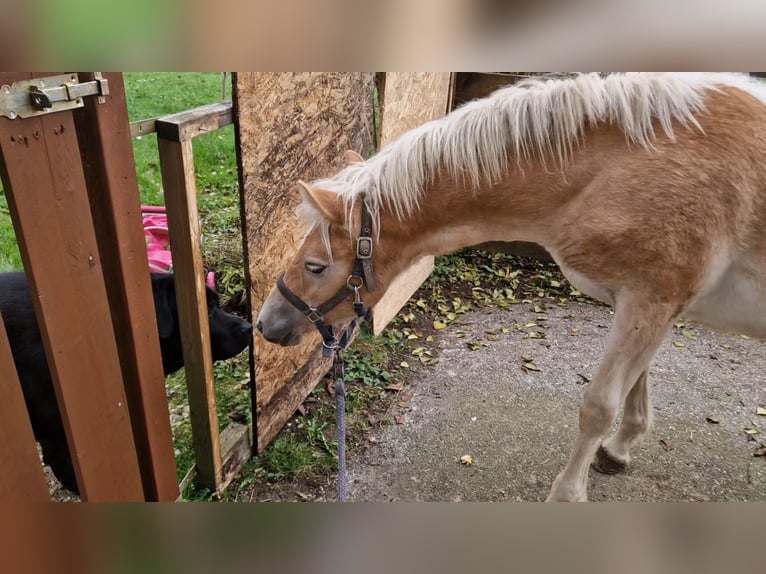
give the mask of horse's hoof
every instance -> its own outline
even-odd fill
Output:
[[[613,475],[624,472],[627,468],[628,464],[626,461],[619,460],[615,458],[602,446],[600,446],[597,452],[595,460],[591,464],[592,468],[603,474],[609,475]]]

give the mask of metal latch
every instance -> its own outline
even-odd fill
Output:
[[[93,95],[98,96],[98,103],[104,103],[109,92],[108,80],[104,79],[100,72],[95,72],[93,81],[79,83],[77,74],[68,74],[15,82],[11,86],[3,85],[0,89],[0,115],[13,119],[24,118],[61,111],[70,110],[84,106],[83,97]]]

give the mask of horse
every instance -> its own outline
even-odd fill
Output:
[[[604,76],[590,73],[566,77],[529,79],[457,108],[446,116],[413,129],[366,161],[353,151],[345,153],[346,165],[332,177],[298,185],[308,230],[301,246],[261,308],[256,327],[268,342],[294,346],[318,322],[336,326],[356,317],[360,300],[370,307],[380,299],[393,279],[424,255],[439,255],[488,241],[532,241],[545,247],[575,288],[613,307],[614,315],[597,371],[584,390],[579,411],[579,430],[568,461],[552,483],[548,501],[586,501],[589,467],[616,474],[631,463],[630,451],[650,428],[652,412],[647,376],[649,364],[668,330],[681,317],[721,330],[733,331],[760,339],[766,338],[766,86],[741,74],[625,73]],[[374,271],[374,289],[359,270],[362,260]],[[607,438],[622,407],[623,415],[618,429]]]

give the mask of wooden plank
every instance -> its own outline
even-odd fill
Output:
[[[225,489],[237,475],[244,464],[249,460],[252,455],[252,447],[251,428],[247,425],[236,423],[231,423],[221,432],[220,441],[223,454],[222,459],[222,484],[221,489]]]
[[[102,271],[71,111],[19,120],[0,118],[0,168],[22,257],[30,282],[31,291],[82,497],[90,501],[143,501],[143,492]],[[33,76],[25,73],[1,73],[0,83],[6,84]]]
[[[132,138],[156,133],[155,123],[158,118],[153,118],[149,119],[141,120],[130,123],[130,134]]]
[[[294,213],[299,197],[294,182],[331,175],[342,166],[344,150],[351,149],[368,156],[372,141],[372,95],[375,73],[347,73],[297,72],[293,73],[239,73],[234,76],[234,90],[237,127],[236,134],[240,155],[248,281],[251,309],[258,310],[302,240],[305,229]],[[267,445],[329,368],[330,362],[321,358],[319,337],[312,334],[302,346],[286,348],[267,343],[260,337],[255,337],[253,361],[256,375],[254,399],[254,440],[259,451]]]
[[[122,73],[104,73],[111,89],[105,103],[99,104],[96,98],[85,98],[85,107],[75,111],[74,115],[91,206],[121,364],[146,499],[152,501],[172,501],[178,497],[177,475],[153,298],[141,217],[141,210]],[[80,73],[80,82],[94,80],[94,73]]]
[[[454,74],[445,72],[436,73],[428,72],[387,72],[384,84],[381,117],[381,147],[384,147],[404,133],[429,121],[445,115],[450,110],[454,80]],[[386,293],[373,309],[373,330],[376,335],[380,333],[433,270],[433,256],[428,256],[421,259],[394,279]]]
[[[200,483],[208,488],[218,491],[222,483],[222,465],[212,359],[201,246],[201,233],[198,214],[192,140],[178,142],[159,137],[158,141],[163,185],[165,196],[174,267],[177,300],[187,384],[196,464]]]
[[[225,100],[163,117],[157,120],[155,126],[158,136],[168,140],[179,142],[189,140],[196,136],[216,130],[233,123],[232,106],[231,100]]]
[[[32,429],[10,347],[5,328],[0,317],[0,370],[3,374],[3,380],[0,386],[0,468],[4,469],[0,474],[0,502],[22,501],[29,502],[41,502],[49,500],[48,488],[45,480]]]

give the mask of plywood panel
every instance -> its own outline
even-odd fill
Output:
[[[255,316],[300,243],[306,230],[294,213],[299,197],[294,187],[298,179],[308,180],[331,175],[342,166],[342,153],[349,148],[367,157],[372,145],[372,96],[374,73],[295,72],[291,73],[238,73],[235,78],[235,113],[242,174],[244,229],[248,266],[251,309]],[[254,344],[255,390],[255,439],[257,449],[261,450],[281,428],[329,367],[329,363],[321,358],[321,345],[318,336],[309,337],[300,347],[283,348],[267,343],[256,335]]]
[[[450,109],[454,84],[454,74],[447,72],[436,73],[428,72],[388,72],[385,77],[381,123],[381,147],[385,147],[405,132],[446,114]],[[429,256],[421,259],[394,279],[386,294],[373,309],[373,327],[376,334],[380,333],[416,290],[430,274],[433,268],[433,257]]]

